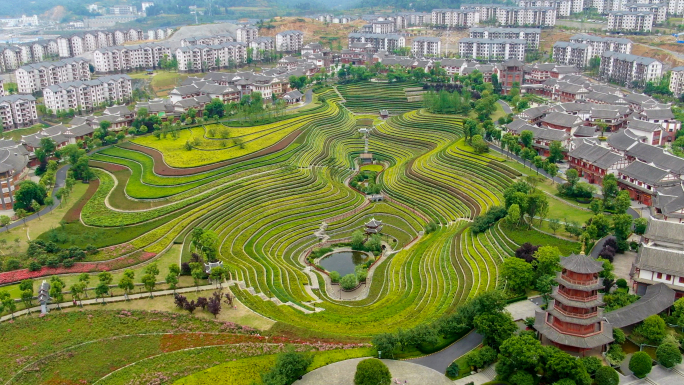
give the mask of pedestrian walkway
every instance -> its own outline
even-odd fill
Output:
[[[465,385],[471,383],[474,385],[481,385],[488,382],[493,381],[496,376],[496,373],[494,368],[496,364],[492,364],[480,372],[464,377],[454,381],[453,382],[454,385]]]
[[[442,374],[429,368],[406,361],[387,360],[383,359],[382,361],[389,368],[392,378],[392,384],[423,385],[451,385],[454,383]],[[304,375],[302,379],[295,382],[294,385],[354,385],[354,377],[358,363],[365,358],[356,358],[335,363],[322,367]]]

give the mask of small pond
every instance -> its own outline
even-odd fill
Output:
[[[319,265],[329,272],[336,271],[342,276],[356,272],[355,271],[355,266],[362,264],[368,261],[369,256],[365,253],[357,251],[337,251],[339,252],[334,252],[323,258],[319,261]]]

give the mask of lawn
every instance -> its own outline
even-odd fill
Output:
[[[562,255],[567,256],[573,253],[578,253],[580,250],[580,244],[577,242],[566,240],[562,240],[552,236],[541,233],[535,230],[529,230],[525,228],[511,228],[502,226],[506,235],[513,241],[518,244],[522,244],[528,242],[534,245],[553,246],[558,247]]]
[[[376,164],[372,164],[374,165],[365,165],[361,166],[360,170],[363,171],[367,171],[376,172],[378,173],[382,171],[384,167],[382,165]]]

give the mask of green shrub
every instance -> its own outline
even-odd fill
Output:
[[[391,382],[391,375],[389,370],[383,362],[378,359],[372,358],[361,360],[358,364],[354,378],[354,385],[389,385]]]
[[[614,343],[610,345],[606,357],[611,364],[617,365],[621,363],[626,357],[626,355],[622,349],[621,345],[617,344],[618,343]]]
[[[329,272],[329,276],[331,280],[331,282],[336,283],[338,283],[340,280],[340,276],[339,272],[335,271],[331,271],[333,272]]]
[[[355,288],[358,284],[358,282],[357,278],[355,274],[349,274],[347,275],[346,275],[340,279],[340,286],[345,290],[351,290]]]
[[[619,376],[616,370],[609,366],[603,366],[596,371],[595,379],[596,385],[619,385]]]
[[[640,351],[633,354],[629,362],[629,368],[637,378],[644,378],[651,371],[652,367],[652,359],[646,352]]]
[[[682,355],[680,351],[678,346],[673,343],[663,343],[657,348],[656,353],[656,357],[659,363],[663,366],[667,368],[671,368],[678,364],[682,363]]]
[[[626,339],[626,337],[622,329],[617,328],[613,328],[613,335],[614,341],[615,343],[620,345],[624,343]]]
[[[276,360],[276,364],[269,372],[262,374],[262,380],[265,385],[289,385],[305,374],[308,366],[312,363],[313,359],[312,355],[295,352],[294,349],[286,352],[279,354]]]
[[[535,385],[534,377],[529,373],[525,371],[519,370],[510,376],[508,380],[512,385]]]
[[[592,376],[594,376],[598,369],[602,367],[602,363],[601,360],[596,357],[582,357],[581,361],[588,373]]]
[[[654,343],[660,343],[665,336],[666,332],[666,325],[663,319],[659,315],[655,314],[648,317],[638,326],[634,329],[634,333],[643,337],[649,342]]]
[[[571,379],[567,378],[563,379],[562,379],[553,383],[553,385],[576,385],[576,382]]]

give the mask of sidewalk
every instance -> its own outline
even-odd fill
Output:
[[[115,296],[113,297],[94,298],[81,301],[84,306],[98,304],[107,303],[126,301],[126,296]],[[176,289],[175,293],[187,293],[196,291],[215,290],[220,288],[216,285],[212,284],[196,287],[191,287]],[[15,312],[14,317],[25,315],[29,313],[40,313],[40,306],[36,306],[31,308]],[[129,300],[141,299],[150,297],[149,291],[145,293],[134,294],[128,295]],[[173,290],[163,290],[161,291],[152,292],[153,296],[161,296],[172,295],[174,292]],[[60,308],[75,307],[72,301],[59,303]],[[12,319],[12,314],[0,317],[0,322],[8,321]],[[58,304],[48,304],[48,310],[59,309]],[[233,280],[228,282],[224,282],[223,287],[228,287],[234,284]]]

